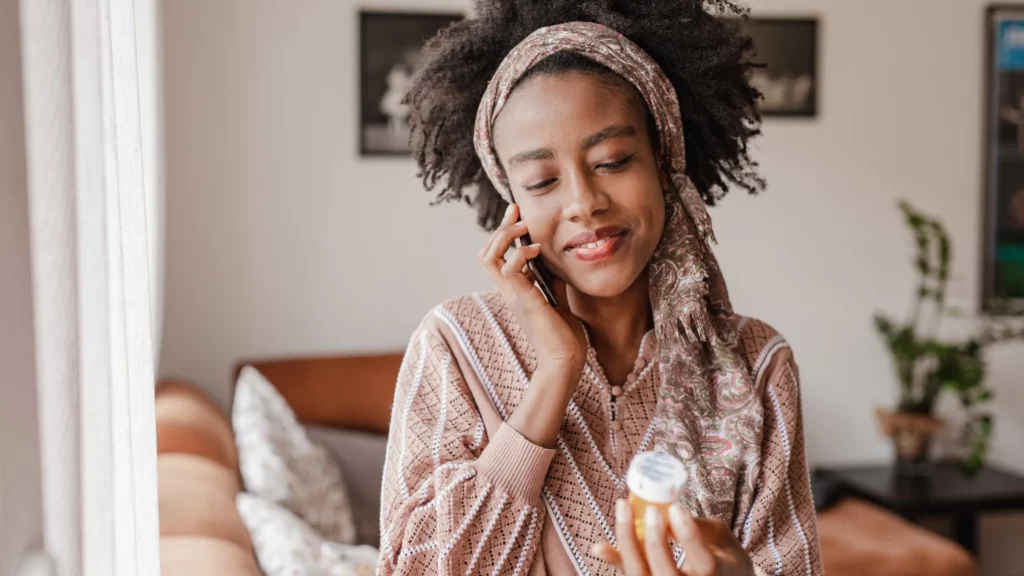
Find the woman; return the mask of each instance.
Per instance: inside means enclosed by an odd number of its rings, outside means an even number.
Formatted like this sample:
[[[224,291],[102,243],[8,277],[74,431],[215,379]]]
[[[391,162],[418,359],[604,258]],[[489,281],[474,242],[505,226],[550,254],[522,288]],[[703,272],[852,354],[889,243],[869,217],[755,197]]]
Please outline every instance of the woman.
[[[821,574],[820,553],[804,455],[796,367],[785,341],[762,322],[734,315],[710,243],[713,236],[705,205],[724,194],[727,182],[754,192],[764,186],[746,152],[748,140],[757,134],[756,92],[748,83],[750,40],[699,1],[480,1],[475,18],[452,25],[427,44],[424,67],[410,94],[416,152],[428,188],[444,181],[443,199],[458,199],[474,188],[483,226],[494,231],[478,256],[498,291],[448,301],[430,313],[413,336],[399,377],[385,468],[381,528],[380,574],[686,574],[690,575]],[[645,542],[636,540],[623,477],[634,454],[648,450],[667,452],[682,460],[690,476],[667,522],[659,515],[648,516]],[[525,265],[538,260],[552,275],[557,307],[548,303]],[[723,0],[713,7],[719,16],[733,5]],[[530,240],[512,250],[516,238]]]

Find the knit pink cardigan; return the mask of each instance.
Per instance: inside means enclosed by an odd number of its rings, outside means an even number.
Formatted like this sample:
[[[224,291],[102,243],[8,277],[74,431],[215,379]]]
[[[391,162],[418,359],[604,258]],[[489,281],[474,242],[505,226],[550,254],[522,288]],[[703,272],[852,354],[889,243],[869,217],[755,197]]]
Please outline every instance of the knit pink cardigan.
[[[615,570],[589,554],[591,546],[614,535],[614,503],[626,494],[624,475],[635,453],[649,449],[659,376],[656,367],[657,343],[650,332],[643,341],[634,372],[623,387],[611,387],[592,351],[553,450],[534,445],[504,422],[517,406],[537,362],[527,338],[497,292],[449,300],[431,312],[412,336],[396,388],[383,482],[379,574],[528,574],[532,575],[613,574]],[[759,573],[809,576],[823,573],[805,455],[797,370],[787,342],[765,323],[737,316],[740,349],[754,372],[765,415],[761,469],[752,510],[745,518],[736,518],[732,529],[752,558]]]

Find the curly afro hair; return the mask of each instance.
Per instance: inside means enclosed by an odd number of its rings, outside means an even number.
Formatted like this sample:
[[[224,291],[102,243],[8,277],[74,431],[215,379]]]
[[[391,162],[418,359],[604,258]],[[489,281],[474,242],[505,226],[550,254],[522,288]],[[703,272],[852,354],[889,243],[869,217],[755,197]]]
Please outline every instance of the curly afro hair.
[[[659,64],[677,91],[686,140],[687,173],[709,206],[725,195],[731,184],[755,194],[765,185],[748,153],[748,141],[760,133],[760,117],[756,105],[762,94],[749,84],[750,69],[761,66],[748,59],[753,52],[753,41],[741,31],[736,16],[747,17],[747,9],[730,0],[475,0],[475,17],[453,23],[425,44],[422,65],[406,98],[411,107],[412,144],[424,186],[429,190],[442,186],[434,203],[462,199],[477,208],[479,224],[488,231],[496,228],[507,205],[487,178],[473,147],[473,130],[477,108],[488,83],[507,53],[537,28],[573,21],[592,21],[612,28],[635,42]],[[587,66],[578,58],[562,58],[554,65],[539,64],[552,73],[572,67],[592,74],[599,65]]]

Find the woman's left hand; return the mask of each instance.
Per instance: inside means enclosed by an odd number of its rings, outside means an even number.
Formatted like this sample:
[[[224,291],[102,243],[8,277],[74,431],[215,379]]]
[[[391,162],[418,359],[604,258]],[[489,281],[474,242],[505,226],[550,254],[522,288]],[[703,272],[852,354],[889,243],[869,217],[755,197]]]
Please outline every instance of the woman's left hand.
[[[647,509],[645,541],[639,542],[635,533],[632,509],[625,500],[619,500],[616,507],[616,535],[619,545],[619,550],[606,542],[595,545],[592,552],[595,556],[613,565],[628,576],[675,576],[679,574],[687,576],[754,576],[755,572],[750,557],[743,549],[740,543],[725,524],[719,521],[696,519],[676,504],[671,507],[669,513],[669,526],[665,524],[664,516],[653,507]],[[677,569],[669,542],[669,528],[673,538],[687,554],[681,570]]]

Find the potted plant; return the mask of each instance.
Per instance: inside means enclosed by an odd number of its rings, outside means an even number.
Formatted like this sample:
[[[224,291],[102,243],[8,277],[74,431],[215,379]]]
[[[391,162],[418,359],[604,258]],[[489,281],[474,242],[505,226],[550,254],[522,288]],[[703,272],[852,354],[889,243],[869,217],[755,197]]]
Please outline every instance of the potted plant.
[[[927,461],[932,438],[944,424],[933,413],[939,394],[945,391],[957,395],[967,416],[961,436],[968,453],[962,464],[967,471],[976,471],[982,467],[993,428],[993,418],[984,408],[994,395],[984,382],[985,369],[984,354],[987,347],[998,342],[1024,337],[1024,328],[1012,324],[1014,319],[1008,307],[994,306],[992,311],[979,318],[980,327],[970,336],[960,341],[940,341],[937,336],[941,320],[957,313],[945,306],[951,259],[951,244],[944,225],[936,219],[926,216],[904,201],[899,204],[916,243],[915,265],[918,277],[918,284],[906,321],[899,323],[882,314],[875,315],[875,324],[892,357],[899,385],[899,400],[895,410],[877,409],[877,416],[882,432],[894,441],[898,469],[905,472],[917,470]]]

